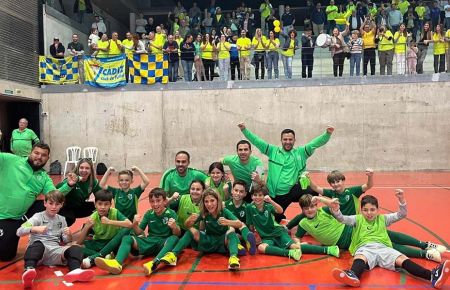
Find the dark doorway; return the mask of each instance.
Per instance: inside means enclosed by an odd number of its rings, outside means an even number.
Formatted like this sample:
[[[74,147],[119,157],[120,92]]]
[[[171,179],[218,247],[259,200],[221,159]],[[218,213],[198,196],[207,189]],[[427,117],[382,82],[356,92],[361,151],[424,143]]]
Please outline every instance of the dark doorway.
[[[0,152],[10,152],[10,144],[11,134],[14,129],[18,128],[18,123],[21,118],[26,118],[28,121],[28,128],[32,129],[40,139],[40,103],[36,101],[28,101],[7,96],[0,96],[0,128],[3,134],[0,144]]]

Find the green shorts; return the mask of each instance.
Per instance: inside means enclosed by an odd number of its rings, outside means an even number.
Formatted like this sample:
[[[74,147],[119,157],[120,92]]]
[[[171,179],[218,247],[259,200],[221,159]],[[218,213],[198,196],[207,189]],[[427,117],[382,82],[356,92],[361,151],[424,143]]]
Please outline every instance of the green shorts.
[[[154,237],[132,237],[135,239],[138,246],[139,251],[139,255],[157,255],[161,250],[164,246],[165,242],[168,238]]]
[[[294,243],[294,242],[291,238],[287,232],[283,231],[281,234],[276,237],[268,238],[263,238],[261,242],[262,243],[264,243],[270,246],[274,246],[285,249],[289,249],[290,245]]]
[[[86,248],[87,251],[82,250],[85,254],[86,255],[90,255],[90,251],[94,251],[100,252],[111,240],[107,239],[108,240],[85,240],[83,243],[85,247],[82,249]]]
[[[197,245],[196,250],[207,253],[228,253],[228,249],[225,246],[226,234],[218,236],[216,235],[208,235],[204,232],[200,231],[200,237]]]

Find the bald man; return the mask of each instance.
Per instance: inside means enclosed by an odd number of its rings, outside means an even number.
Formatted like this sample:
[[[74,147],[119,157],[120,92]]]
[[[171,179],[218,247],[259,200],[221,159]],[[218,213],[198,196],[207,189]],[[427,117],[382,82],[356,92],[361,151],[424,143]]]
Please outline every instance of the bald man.
[[[28,120],[24,118],[19,120],[19,128],[14,130],[13,129],[10,145],[11,150],[14,154],[19,156],[24,157],[28,156],[31,152],[33,144],[41,142],[33,130],[27,128],[28,126]]]

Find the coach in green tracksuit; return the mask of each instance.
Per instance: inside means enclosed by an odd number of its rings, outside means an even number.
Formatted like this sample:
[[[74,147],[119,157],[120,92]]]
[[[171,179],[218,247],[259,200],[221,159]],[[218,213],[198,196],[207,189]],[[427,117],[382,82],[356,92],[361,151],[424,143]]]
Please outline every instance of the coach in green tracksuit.
[[[28,120],[24,118],[19,120],[19,128],[14,130],[13,130],[10,143],[11,152],[18,156],[25,157],[29,155],[32,149],[32,145],[38,143],[40,141],[35,132],[27,127],[28,125]]]
[[[30,218],[35,213],[43,210],[42,200],[36,201],[38,194],[46,194],[55,189],[53,182],[43,168],[49,159],[50,147],[46,144],[38,143],[34,145],[28,159],[7,153],[0,153],[0,261],[7,261],[11,260],[16,256],[19,238],[16,234],[17,229],[21,226],[24,218]],[[71,188],[67,186],[59,189],[65,195]]]
[[[335,128],[327,126],[326,132],[312,140],[304,146],[299,146],[294,148],[295,140],[295,132],[291,129],[286,129],[281,132],[281,147],[269,144],[246,128],[244,123],[240,123],[238,126],[241,130],[244,136],[256,147],[269,158],[267,178],[267,185],[269,193],[273,200],[283,208],[283,214],[275,216],[278,221],[284,218],[284,212],[292,202],[297,202],[302,195],[308,193],[316,195],[310,188],[302,189],[299,183],[299,178],[306,168],[306,161],[314,152],[318,148],[326,144],[329,140]]]

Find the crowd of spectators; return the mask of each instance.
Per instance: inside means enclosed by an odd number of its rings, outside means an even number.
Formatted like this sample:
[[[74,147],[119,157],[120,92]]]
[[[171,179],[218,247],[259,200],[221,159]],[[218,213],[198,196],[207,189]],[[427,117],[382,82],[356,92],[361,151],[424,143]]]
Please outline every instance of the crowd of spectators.
[[[416,73],[423,73],[423,65],[429,45],[433,42],[434,73],[443,72],[450,66],[450,32],[449,28],[450,6],[446,1],[425,3],[421,1],[395,0],[391,2],[375,3],[364,0],[357,2],[350,0],[344,3],[331,0],[324,3],[308,1],[303,33],[299,36],[295,27],[299,23],[287,4],[281,13],[267,0],[262,0],[258,9],[252,9],[243,2],[236,10],[224,12],[211,0],[210,5],[202,10],[195,2],[188,9],[179,0],[173,11],[168,14],[166,23],[156,24],[154,18],[138,14],[136,20],[135,34],[128,32],[124,41],[119,41],[117,33],[113,32],[110,39],[106,32],[106,27],[98,16],[93,24],[88,44],[90,53],[98,57],[102,57],[124,53],[168,54],[169,70],[169,81],[175,82],[181,79],[185,81],[202,80],[212,80],[218,75],[222,81],[233,80],[249,80],[252,68],[256,79],[280,79],[279,68],[280,59],[284,72],[284,78],[288,79],[292,78],[292,70],[295,53],[301,55],[302,78],[311,78],[314,67],[314,51],[318,44],[317,37],[321,34],[330,34],[326,38],[326,42],[319,45],[330,50],[333,66],[333,75],[338,77],[343,75],[345,60],[350,59],[350,76],[360,76],[362,63],[362,75],[375,75],[376,58],[378,54],[379,75],[391,75],[395,63],[397,74]],[[49,51],[55,57],[64,57],[64,48],[57,38]],[[79,38],[75,35],[69,51],[71,55],[79,55],[85,49],[77,42]]]

